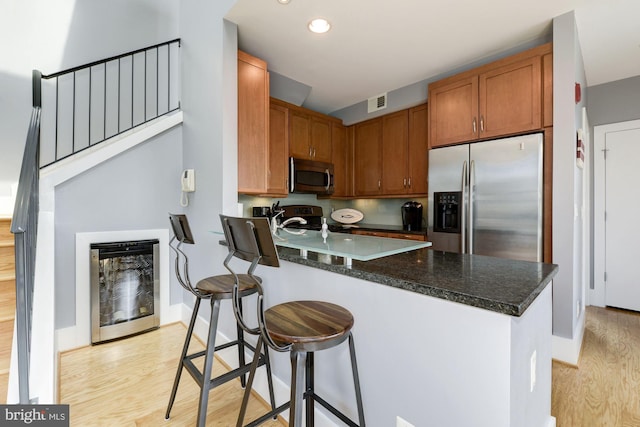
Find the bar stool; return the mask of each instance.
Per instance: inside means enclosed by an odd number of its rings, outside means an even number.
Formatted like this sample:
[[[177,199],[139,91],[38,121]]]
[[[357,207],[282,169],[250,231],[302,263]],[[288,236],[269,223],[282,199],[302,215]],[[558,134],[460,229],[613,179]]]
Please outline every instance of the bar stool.
[[[221,300],[231,299],[236,287],[237,311],[242,312],[241,298],[254,294],[258,291],[253,278],[246,275],[233,275],[229,274],[207,277],[197,282],[195,288],[191,283],[188,270],[188,258],[181,248],[182,244],[195,244],[186,216],[181,214],[170,214],[169,216],[174,235],[169,244],[170,248],[176,253],[175,266],[175,273],[181,286],[196,297],[193,309],[165,417],[168,421],[175,399],[183,368],[189,372],[200,388],[197,421],[197,426],[205,427],[209,390],[234,378],[240,377],[242,387],[246,386],[246,375],[254,365],[245,362],[245,347],[250,349],[257,355],[258,365],[266,365],[271,405],[275,409],[275,402],[268,351],[265,347],[264,353],[245,342],[243,329],[237,324],[237,339],[228,343],[216,346],[215,341]],[[211,311],[206,350],[187,355],[200,305],[202,300],[210,300]],[[237,346],[239,367],[212,379],[212,369],[215,351]],[[204,366],[201,372],[195,365],[193,360],[205,356]],[[183,260],[182,271],[180,267],[181,258]],[[179,242],[174,246],[175,241]]]
[[[354,322],[352,314],[343,307],[328,302],[318,301],[295,301],[282,303],[268,309],[264,310],[264,292],[261,279],[253,274],[258,264],[279,267],[279,259],[270,231],[268,221],[263,218],[237,218],[220,215],[230,252],[224,263],[225,267],[236,277],[236,284],[233,291],[234,312],[240,325],[246,332],[259,333],[256,349],[257,355],[264,344],[278,352],[289,352],[292,371],[290,401],[276,408],[246,426],[256,426],[290,407],[290,426],[301,427],[302,417],[302,404],[305,403],[306,427],[314,426],[314,402],[319,403],[348,426],[357,427],[364,427],[365,423],[352,329]],[[358,425],[314,392],[314,352],[337,346],[348,340],[358,415]],[[258,289],[258,328],[249,329],[243,318],[238,296],[241,291],[241,275],[236,275],[229,265],[232,256],[251,262],[246,275],[252,279]],[[237,424],[238,427],[243,425],[250,393],[256,370],[259,365],[259,357],[254,357]]]

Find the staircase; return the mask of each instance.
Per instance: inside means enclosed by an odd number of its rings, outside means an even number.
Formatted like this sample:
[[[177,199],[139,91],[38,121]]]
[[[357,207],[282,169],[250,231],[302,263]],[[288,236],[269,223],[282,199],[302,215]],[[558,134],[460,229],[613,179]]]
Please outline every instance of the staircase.
[[[11,218],[0,218],[0,404],[6,403],[13,334],[16,302],[15,301],[15,272],[14,249],[14,235],[10,232]]]

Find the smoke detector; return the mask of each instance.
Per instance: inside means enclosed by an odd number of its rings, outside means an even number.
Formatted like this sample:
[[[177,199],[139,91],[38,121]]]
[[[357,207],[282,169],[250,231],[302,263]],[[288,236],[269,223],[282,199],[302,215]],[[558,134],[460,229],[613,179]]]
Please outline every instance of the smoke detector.
[[[368,113],[375,112],[387,108],[387,93],[385,93],[372,97],[368,99]]]

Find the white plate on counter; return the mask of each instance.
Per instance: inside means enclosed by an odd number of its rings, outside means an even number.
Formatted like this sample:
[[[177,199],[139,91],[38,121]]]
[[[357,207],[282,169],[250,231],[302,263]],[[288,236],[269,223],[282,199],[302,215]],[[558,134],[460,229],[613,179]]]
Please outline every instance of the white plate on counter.
[[[361,221],[364,217],[363,213],[355,209],[346,208],[340,209],[335,211],[331,213],[331,218],[335,221],[344,224],[353,224]]]

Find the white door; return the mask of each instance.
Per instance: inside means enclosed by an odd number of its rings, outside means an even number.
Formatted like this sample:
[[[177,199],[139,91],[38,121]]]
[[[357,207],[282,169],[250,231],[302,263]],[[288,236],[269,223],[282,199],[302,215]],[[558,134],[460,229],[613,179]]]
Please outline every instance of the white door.
[[[640,182],[640,128],[607,133],[605,138],[605,216],[605,239],[606,305],[633,310],[640,311],[640,276],[637,269],[640,264],[640,192],[637,187]]]

